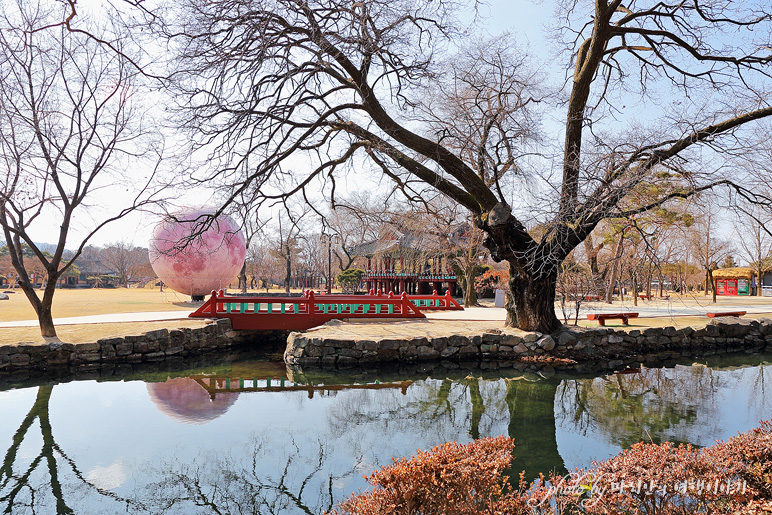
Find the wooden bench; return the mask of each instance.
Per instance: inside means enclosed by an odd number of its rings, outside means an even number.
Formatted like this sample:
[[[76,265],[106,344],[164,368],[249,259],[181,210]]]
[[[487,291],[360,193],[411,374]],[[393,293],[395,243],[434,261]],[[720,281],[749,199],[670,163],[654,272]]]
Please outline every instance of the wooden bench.
[[[639,297],[643,300],[650,300],[655,296],[651,295],[643,294],[639,294]]]
[[[630,312],[626,313],[591,313],[587,315],[587,320],[597,320],[601,326],[605,326],[605,321],[611,319],[621,319],[624,325],[629,325],[629,318],[637,318],[640,313],[634,312]]]
[[[599,295],[586,295],[585,298],[588,301],[599,301],[603,299],[603,297]]]
[[[746,315],[746,311],[736,311],[734,312],[712,312],[706,313],[707,317],[711,318],[720,317],[727,317],[729,316],[734,317],[738,317]]]

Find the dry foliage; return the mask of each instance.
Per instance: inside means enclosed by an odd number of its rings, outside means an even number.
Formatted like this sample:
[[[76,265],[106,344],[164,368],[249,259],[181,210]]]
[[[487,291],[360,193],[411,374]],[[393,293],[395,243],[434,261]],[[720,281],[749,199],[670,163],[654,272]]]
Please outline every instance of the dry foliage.
[[[422,451],[409,459],[403,458],[369,476],[368,480],[375,489],[349,497],[331,515],[432,514],[452,515],[503,514],[564,515],[578,513],[597,515],[628,514],[635,515],[752,514],[772,513],[772,421],[765,421],[757,428],[703,450],[686,445],[638,443],[607,460],[595,464],[589,469],[576,471],[564,478],[553,476],[540,478],[528,486],[521,476],[518,489],[511,488],[504,473],[512,460],[513,440],[506,437],[480,439],[466,445],[448,443],[426,452]]]
[[[495,438],[483,438],[463,446],[453,441],[426,451],[420,451],[410,459],[402,458],[370,475],[367,479],[376,489],[357,495],[353,495],[332,512],[333,515],[384,515],[389,514],[404,515],[421,514],[472,515],[516,513],[525,513],[527,506],[522,491],[514,492],[507,487],[508,477],[502,474],[512,460],[513,440],[504,436]]]

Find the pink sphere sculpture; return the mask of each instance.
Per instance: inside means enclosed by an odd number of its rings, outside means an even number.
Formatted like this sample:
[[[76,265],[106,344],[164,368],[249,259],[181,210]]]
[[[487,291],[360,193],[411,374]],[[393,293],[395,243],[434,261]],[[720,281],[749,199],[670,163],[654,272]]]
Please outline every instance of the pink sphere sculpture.
[[[239,227],[232,218],[222,214],[213,220],[206,215],[213,215],[214,210],[201,208],[187,210],[167,216],[156,225],[150,243],[149,256],[152,267],[159,278],[169,287],[181,293],[189,295],[195,300],[201,300],[212,291],[224,288],[237,276],[243,265],[246,253],[245,239]]]

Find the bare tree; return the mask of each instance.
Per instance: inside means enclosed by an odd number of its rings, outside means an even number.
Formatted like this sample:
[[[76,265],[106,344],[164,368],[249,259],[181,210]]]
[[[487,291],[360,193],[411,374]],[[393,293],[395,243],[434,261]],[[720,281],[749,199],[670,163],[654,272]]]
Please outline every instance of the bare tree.
[[[240,224],[243,233],[248,254],[252,241],[261,234],[267,223],[260,216],[258,208],[260,203],[253,204],[250,197],[245,195],[243,191],[241,197],[230,205],[232,215]],[[243,293],[246,293],[248,287],[247,274],[247,263],[249,255],[247,255],[238,276],[239,287]]]
[[[278,218],[278,241],[275,246],[274,250],[277,255],[281,257],[285,266],[285,275],[284,280],[286,293],[290,293],[293,269],[293,264],[297,259],[301,250],[300,240],[303,229],[303,220],[310,213],[310,209],[304,206],[296,207],[285,205],[285,208]]]
[[[190,5],[181,2],[180,26],[171,28],[181,38],[177,84],[186,101],[187,125],[200,143],[223,142],[211,155],[221,158],[216,176],[234,178],[245,188],[252,182],[269,180],[282,185],[281,195],[306,194],[324,184],[334,203],[336,178],[366,160],[412,201],[421,202],[428,186],[468,209],[487,236],[486,244],[494,260],[507,260],[510,267],[511,322],[526,330],[552,331],[560,326],[554,310],[556,280],[562,261],[602,220],[632,216],[722,185],[759,202],[740,177],[727,178],[721,167],[750,143],[742,126],[772,115],[768,94],[772,15],[766,6],[696,0],[672,5],[599,0],[592,4],[564,0],[561,19],[570,59],[565,90],[565,135],[558,175],[553,181],[549,163],[542,164],[540,195],[522,195],[527,207],[515,213],[504,187],[503,174],[522,172],[527,162],[513,151],[514,162],[460,150],[451,120],[425,120],[437,91],[479,91],[482,97],[516,108],[489,141],[503,159],[510,149],[525,148],[520,125],[526,125],[532,105],[517,84],[529,83],[518,59],[476,59],[475,65],[446,73],[443,45],[462,36],[451,22],[455,3],[417,0],[310,1],[280,0],[197,0]],[[656,182],[663,166],[683,179],[684,187],[665,191],[643,204],[634,201],[641,185]],[[480,127],[496,127],[500,111],[479,111]],[[535,215],[546,228],[537,239],[528,234],[525,221]],[[311,162],[303,171],[291,163],[302,154]],[[631,95],[639,95],[638,109],[626,106]],[[509,51],[492,44],[491,53]]]
[[[329,228],[340,240],[340,245],[335,248],[334,254],[340,270],[347,270],[352,266],[357,257],[356,252],[362,245],[377,239],[384,225],[388,221],[390,214],[384,205],[385,201],[368,192],[356,191],[335,205],[324,219]]]
[[[153,196],[154,162],[147,166],[148,156],[157,156],[159,140],[150,133],[137,94],[139,84],[136,72],[118,56],[105,54],[104,48],[93,40],[66,33],[63,27],[39,31],[62,14],[60,10],[45,11],[43,7],[20,1],[16,5],[6,4],[0,27],[0,154],[4,167],[0,180],[0,222],[20,287],[36,311],[43,337],[56,337],[51,311],[55,288],[60,277],[67,272],[94,234],[107,224],[149,203]],[[120,185],[127,198],[121,209],[119,201],[114,202],[109,213],[100,217],[94,212],[89,214],[96,220],[92,226],[79,227],[85,234],[71,255],[65,258],[65,246],[71,237],[76,213],[87,214],[91,197],[110,186]],[[32,224],[55,213],[60,219],[56,249],[47,256],[35,242]],[[28,271],[35,260],[45,269],[46,283],[41,299],[36,293]],[[123,170],[136,167],[146,168],[145,177],[123,180]],[[28,246],[35,257],[24,256],[23,245]]]
[[[691,234],[691,243],[693,250],[692,254],[704,271],[704,295],[708,296],[708,291],[712,291],[712,301],[716,303],[716,289],[713,277],[713,271],[719,268],[719,263],[727,257],[731,251],[730,241],[716,236],[717,215],[716,207],[707,201],[700,209],[700,215]]]
[[[118,276],[121,285],[128,287],[129,282],[135,279],[149,264],[149,259],[147,249],[136,247],[132,244],[126,241],[121,241],[106,246],[101,252],[101,259],[102,263]]]

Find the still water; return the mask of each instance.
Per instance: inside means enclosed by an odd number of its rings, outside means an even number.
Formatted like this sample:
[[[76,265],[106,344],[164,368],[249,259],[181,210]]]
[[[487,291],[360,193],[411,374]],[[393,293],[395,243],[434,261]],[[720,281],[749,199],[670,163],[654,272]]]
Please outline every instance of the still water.
[[[613,455],[633,442],[668,440],[706,446],[756,426],[759,420],[772,418],[772,356],[718,359],[698,364],[645,369],[635,373],[584,376],[547,369],[540,374],[506,369],[446,368],[334,373],[287,371],[282,364],[259,359],[185,369],[184,363],[175,370],[69,382],[31,381],[0,391],[0,450],[4,457],[0,477],[0,511],[16,514],[209,513],[318,514],[367,485],[362,476],[399,457],[452,440],[463,442],[484,436],[511,435],[516,442],[514,469],[533,477],[540,471],[566,471]]]

